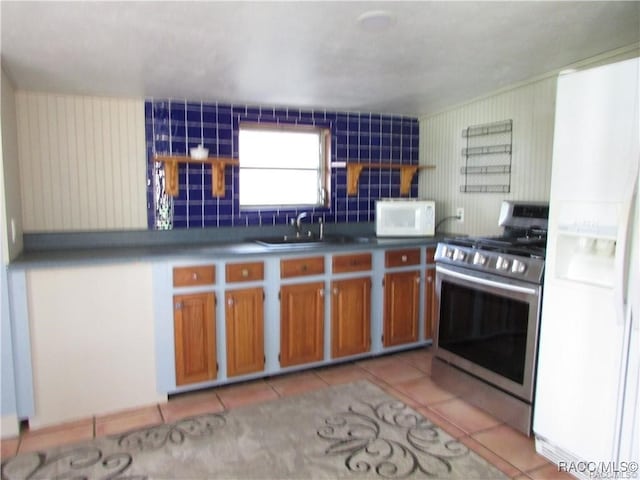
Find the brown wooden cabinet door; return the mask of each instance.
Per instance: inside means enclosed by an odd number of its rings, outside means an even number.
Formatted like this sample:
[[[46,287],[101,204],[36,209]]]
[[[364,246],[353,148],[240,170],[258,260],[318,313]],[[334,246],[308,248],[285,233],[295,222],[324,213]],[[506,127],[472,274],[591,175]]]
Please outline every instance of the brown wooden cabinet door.
[[[281,314],[280,335],[280,365],[284,367],[317,361],[321,361],[324,357],[324,282],[319,282],[306,283],[281,286],[281,301],[280,310]]]
[[[331,346],[332,358],[340,357],[368,352],[371,346],[371,335],[370,331],[371,317],[371,279],[367,277],[332,281],[331,286],[331,330],[332,341]]]
[[[182,385],[215,379],[217,374],[215,324],[215,297],[213,293],[199,293],[197,294],[177,295],[173,296],[174,304],[174,332],[175,354],[176,385]]]
[[[437,306],[437,301],[435,291],[435,269],[431,268],[426,270],[425,297],[425,338],[428,339],[432,338],[435,334],[437,318],[436,316]]]
[[[408,271],[406,272],[386,273],[384,279],[384,321],[383,346],[391,346],[418,341],[419,294],[419,271]]]
[[[233,290],[225,292],[225,314],[227,361],[227,377],[252,373],[264,370],[264,310],[263,306],[264,294],[262,287]]]

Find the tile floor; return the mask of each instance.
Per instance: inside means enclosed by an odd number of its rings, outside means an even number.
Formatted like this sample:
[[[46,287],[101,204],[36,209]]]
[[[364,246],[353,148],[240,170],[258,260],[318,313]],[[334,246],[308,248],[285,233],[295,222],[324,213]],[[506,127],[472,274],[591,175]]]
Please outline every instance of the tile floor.
[[[368,379],[423,414],[427,418],[493,464],[511,478],[519,480],[534,479],[571,479],[570,475],[557,471],[556,467],[535,452],[533,440],[523,435],[436,385],[430,379],[431,353],[428,348],[398,353],[339,365],[227,386],[176,396],[166,403],[104,416],[100,416],[40,430],[23,432],[19,438],[1,440],[1,456],[5,459],[18,453],[33,451],[49,447],[80,442],[94,437],[119,433],[129,430],[177,420],[181,418],[204,413],[211,413],[327,387],[360,379]]]

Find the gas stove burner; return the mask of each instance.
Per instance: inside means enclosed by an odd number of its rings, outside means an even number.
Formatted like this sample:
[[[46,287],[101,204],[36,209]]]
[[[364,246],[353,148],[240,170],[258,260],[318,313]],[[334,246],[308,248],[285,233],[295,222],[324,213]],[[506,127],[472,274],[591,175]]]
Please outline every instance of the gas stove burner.
[[[522,281],[542,285],[546,244],[548,205],[540,202],[522,202],[504,201],[500,213],[499,225],[503,227],[503,234],[499,236],[446,238],[437,246],[435,258],[436,263],[441,263],[479,275],[491,275],[503,281]]]
[[[545,258],[546,237],[520,237],[514,238],[501,236],[499,237],[463,237],[445,238],[444,243],[461,246],[469,247],[473,249],[506,253],[526,257]]]

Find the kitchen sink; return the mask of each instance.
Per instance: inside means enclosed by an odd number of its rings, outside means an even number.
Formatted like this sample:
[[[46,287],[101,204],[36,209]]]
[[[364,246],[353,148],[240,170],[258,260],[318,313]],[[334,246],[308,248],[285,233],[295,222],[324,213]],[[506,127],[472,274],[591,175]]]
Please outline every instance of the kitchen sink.
[[[324,238],[303,236],[298,237],[294,235],[283,235],[285,236],[280,236],[257,238],[253,241],[261,245],[273,248],[278,247],[296,247],[294,246],[306,247],[315,245],[332,244],[345,244],[352,243],[356,240],[352,237],[343,235],[329,235],[322,237]]]

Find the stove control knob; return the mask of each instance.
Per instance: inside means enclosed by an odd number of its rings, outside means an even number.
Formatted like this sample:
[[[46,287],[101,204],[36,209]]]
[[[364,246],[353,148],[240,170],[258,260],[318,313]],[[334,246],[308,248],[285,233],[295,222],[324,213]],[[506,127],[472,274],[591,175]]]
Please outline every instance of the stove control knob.
[[[496,269],[505,271],[509,269],[510,263],[509,265],[509,260],[504,258],[501,256],[499,256],[496,261]]]
[[[453,260],[456,261],[464,261],[466,257],[466,253],[464,251],[457,249],[455,249],[453,253]]]
[[[487,257],[478,252],[477,251],[474,255],[473,260],[473,264],[482,266],[486,264]]]
[[[525,272],[526,268],[526,264],[523,262],[514,259],[512,263],[511,272],[516,273],[522,274]]]
[[[445,257],[451,259],[453,255],[453,251],[451,248],[444,246],[443,245],[442,252],[443,257]]]

